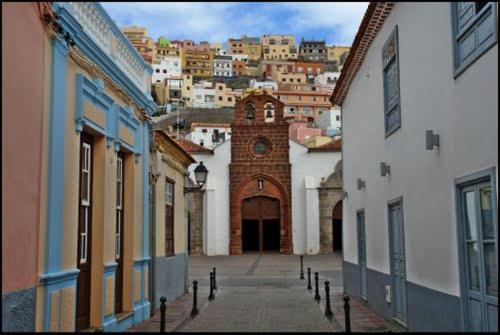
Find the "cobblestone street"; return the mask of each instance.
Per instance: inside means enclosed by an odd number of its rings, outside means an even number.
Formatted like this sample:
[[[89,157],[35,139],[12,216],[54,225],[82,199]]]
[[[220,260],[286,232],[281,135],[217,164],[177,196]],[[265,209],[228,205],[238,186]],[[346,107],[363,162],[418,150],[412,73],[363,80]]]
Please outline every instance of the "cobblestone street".
[[[342,296],[341,254],[327,255],[305,256],[304,261],[305,280],[299,279],[300,275],[299,257],[274,254],[248,254],[240,256],[190,256],[190,282],[198,279],[199,285],[198,295],[200,314],[192,319],[189,314],[192,306],[192,293],[188,294],[170,303],[167,309],[167,331],[182,332],[254,332],[344,332],[344,314]],[[397,326],[387,322],[367,308],[363,302],[351,299],[351,331],[402,331]],[[319,279],[321,300],[319,304],[314,300],[314,278],[312,274],[312,291],[307,291],[307,267],[311,267],[311,273],[319,272]],[[214,300],[208,303],[209,272],[216,266],[218,288]],[[151,320],[135,327],[131,331],[157,332],[159,328],[159,312]],[[330,280],[331,292],[331,305],[334,317],[329,319],[324,316],[325,303],[324,284],[326,280]]]

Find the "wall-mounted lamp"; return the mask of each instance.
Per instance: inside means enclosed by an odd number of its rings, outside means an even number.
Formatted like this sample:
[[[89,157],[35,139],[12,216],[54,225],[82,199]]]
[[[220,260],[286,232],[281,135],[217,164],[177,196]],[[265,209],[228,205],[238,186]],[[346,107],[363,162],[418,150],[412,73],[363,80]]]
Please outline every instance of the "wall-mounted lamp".
[[[184,192],[187,193],[199,190],[201,190],[207,180],[208,170],[205,165],[204,167],[202,160],[199,164],[194,170],[196,183],[198,184],[198,186],[190,187],[184,187]]]
[[[386,176],[386,175],[391,173],[390,170],[390,165],[388,165],[384,162],[381,162],[380,164],[380,168],[381,176]]]
[[[360,178],[358,178],[357,181],[357,189],[359,190],[363,188],[365,188],[365,181]]]
[[[258,179],[258,187],[259,191],[262,191],[264,188],[264,183],[263,179]]]
[[[426,149],[429,150],[433,150],[434,146],[440,147],[439,146],[439,136],[438,134],[434,134],[432,130],[426,130]]]

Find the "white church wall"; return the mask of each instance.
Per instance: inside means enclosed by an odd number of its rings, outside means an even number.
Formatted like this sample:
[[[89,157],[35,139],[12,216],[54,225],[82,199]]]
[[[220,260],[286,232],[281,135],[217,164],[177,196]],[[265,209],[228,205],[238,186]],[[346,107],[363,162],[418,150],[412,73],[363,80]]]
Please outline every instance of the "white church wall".
[[[203,250],[206,255],[229,255],[230,224],[229,217],[229,164],[231,160],[231,141],[228,140],[215,148],[213,155],[201,154],[192,154],[197,162],[202,161],[209,171],[205,194],[204,195],[204,209],[205,213],[204,218]],[[194,178],[194,170],[198,164],[192,164],[189,168],[191,178]]]
[[[330,174],[333,173],[335,166],[341,158],[341,152],[308,152],[308,148],[295,142],[290,139],[290,161],[292,165],[291,181],[292,183],[292,229],[294,254],[316,254],[320,251],[319,228],[319,200],[317,188],[322,178],[327,179]]]

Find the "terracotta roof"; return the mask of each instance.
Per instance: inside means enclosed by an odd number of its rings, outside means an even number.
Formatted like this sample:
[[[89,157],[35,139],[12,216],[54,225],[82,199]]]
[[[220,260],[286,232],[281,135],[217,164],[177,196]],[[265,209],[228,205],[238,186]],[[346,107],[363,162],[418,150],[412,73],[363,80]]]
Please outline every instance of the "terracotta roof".
[[[177,143],[186,151],[191,154],[195,153],[202,154],[214,154],[213,150],[211,150],[205,147],[199,145],[191,141],[184,139],[176,139]]]
[[[394,4],[393,2],[371,2],[366,11],[355,38],[346,61],[331,97],[332,104],[342,105],[349,88],[357,72],[361,66],[368,50],[381,28],[386,19],[390,13]]]
[[[314,148],[310,148],[309,147],[308,152],[336,152],[341,151],[342,145],[342,140],[340,139],[336,139],[338,140],[333,140],[323,145]]]
[[[165,141],[169,143],[179,151],[190,163],[186,164],[188,165],[191,163],[195,163],[196,161],[190,154],[187,150],[182,147],[179,143],[175,141],[172,137],[160,130],[155,130],[154,132],[155,136],[162,137]]]

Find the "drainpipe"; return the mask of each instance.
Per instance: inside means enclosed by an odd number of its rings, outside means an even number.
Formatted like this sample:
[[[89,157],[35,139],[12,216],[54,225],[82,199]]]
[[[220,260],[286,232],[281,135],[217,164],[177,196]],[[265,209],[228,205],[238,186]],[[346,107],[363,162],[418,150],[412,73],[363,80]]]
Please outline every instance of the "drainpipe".
[[[155,240],[156,232],[156,177],[150,172],[150,232],[149,236],[150,240],[149,242],[150,248],[151,262],[149,274],[149,286],[150,290],[149,294],[151,307],[150,312],[151,317],[153,316],[156,309],[156,288],[155,284],[156,280],[156,269],[155,265],[156,255],[156,238]]]
[[[150,158],[149,179],[150,200],[149,233],[149,237],[150,255],[151,261],[149,269],[149,288],[150,314],[152,318],[156,309],[156,267],[155,265],[156,257],[156,183],[161,170],[160,171],[157,160],[157,151],[154,147],[154,140],[153,136],[154,128],[154,124],[152,121],[149,128],[150,130],[150,148],[149,146],[150,153],[150,157],[152,157],[152,165]]]

